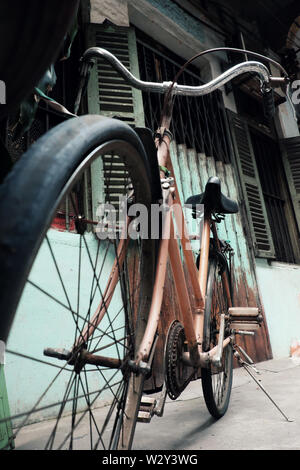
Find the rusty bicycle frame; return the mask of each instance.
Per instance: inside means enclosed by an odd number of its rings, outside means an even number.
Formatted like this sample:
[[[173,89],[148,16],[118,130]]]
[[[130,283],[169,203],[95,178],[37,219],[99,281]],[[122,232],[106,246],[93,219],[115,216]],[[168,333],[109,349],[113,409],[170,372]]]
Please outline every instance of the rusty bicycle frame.
[[[229,338],[221,341],[222,335],[219,335],[219,344],[208,352],[202,352],[203,327],[206,289],[208,270],[208,266],[211,225],[213,229],[213,236],[218,245],[218,237],[214,222],[209,212],[205,212],[204,222],[201,243],[199,271],[197,268],[187,232],[184,214],[180,203],[178,190],[175,178],[173,187],[166,181],[162,179],[163,200],[167,201],[169,208],[164,228],[169,237],[161,237],[157,264],[158,268],[155,281],[152,301],[145,333],[137,354],[137,361],[147,362],[155,336],[161,308],[168,258],[170,261],[179,305],[182,315],[183,323],[188,350],[184,357],[186,363],[194,367],[206,367],[212,358],[217,356],[219,361],[222,355],[222,351],[229,343]],[[171,142],[167,127],[163,126],[157,133],[164,132],[162,137],[156,137],[158,164],[162,167],[168,167],[172,175],[174,174],[169,152],[170,142]],[[189,291],[178,244],[178,240],[175,236],[175,229],[172,214],[173,212],[176,224],[182,228],[179,238],[192,288],[192,292]],[[228,304],[231,308],[231,297],[227,277],[223,276],[224,289],[228,297]],[[179,210],[172,211],[174,199]],[[166,118],[168,126],[171,119]],[[165,123],[165,115],[161,121]]]
[[[153,356],[153,346],[160,316],[168,260],[170,260],[179,306],[182,314],[183,324],[188,351],[183,353],[182,359],[186,364],[195,368],[221,365],[223,351],[233,339],[232,335],[224,339],[225,321],[231,316],[248,318],[257,316],[258,309],[242,308],[232,309],[230,288],[226,274],[222,272],[222,281],[229,312],[221,312],[218,340],[217,345],[205,353],[202,349],[205,301],[209,259],[210,237],[211,231],[218,251],[221,251],[215,221],[209,211],[204,210],[204,223],[201,240],[199,269],[197,269],[187,230],[184,216],[175,179],[166,178],[165,167],[174,175],[170,154],[171,134],[169,130],[172,114],[172,99],[174,95],[198,96],[212,92],[236,76],[249,71],[257,73],[263,86],[269,89],[284,85],[286,78],[271,77],[266,66],[259,62],[249,61],[235,65],[207,84],[196,87],[180,85],[174,81],[161,83],[143,82],[132,75],[115,56],[104,49],[93,47],[86,51],[83,57],[85,63],[92,65],[94,58],[101,57],[110,63],[129,84],[136,88],[150,92],[164,93],[166,105],[161,120],[161,126],[155,134],[155,143],[157,150],[157,159],[160,171],[163,201],[168,207],[164,223],[162,236],[159,243],[157,266],[151,305],[146,328],[134,360],[130,362],[133,370],[142,372],[150,369]],[[75,347],[86,341],[104,316],[118,281],[118,270],[124,261],[127,240],[122,238],[119,245],[117,256],[110,275],[103,299]],[[84,361],[88,362],[108,365],[115,368],[121,365],[119,361],[87,353]],[[188,286],[177,239],[174,235],[175,229],[172,215],[173,213],[176,225],[182,227],[179,237],[192,292]],[[180,210],[173,211],[174,200]]]

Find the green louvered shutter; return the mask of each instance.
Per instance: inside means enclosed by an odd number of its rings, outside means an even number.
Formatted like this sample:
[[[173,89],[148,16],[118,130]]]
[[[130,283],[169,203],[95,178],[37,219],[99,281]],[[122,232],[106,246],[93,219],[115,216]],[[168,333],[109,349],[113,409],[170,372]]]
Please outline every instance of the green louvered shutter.
[[[132,88],[118,74],[109,63],[99,58],[92,71],[88,86],[88,111],[92,114],[99,114],[111,117],[115,117],[131,125],[144,127],[144,119],[142,95],[140,91]],[[88,47],[96,46],[106,49],[113,54],[122,62],[124,66],[130,70],[133,75],[139,78],[139,72],[135,32],[133,28],[115,26],[110,24],[104,25],[92,24],[88,26],[87,35],[87,43]]]
[[[300,137],[294,137],[292,138],[288,138],[281,141],[281,147],[284,166],[286,173],[289,187],[294,209],[299,231],[300,233]]]
[[[87,91],[88,110],[89,114],[98,114],[119,119],[134,127],[145,127],[144,119],[142,95],[140,91],[129,86],[112,67],[109,63],[102,59],[98,59],[92,70]],[[135,77],[139,78],[139,72],[135,32],[133,28],[116,26],[111,24],[89,24],[87,31],[87,47],[100,47],[106,49],[117,57],[123,64]],[[97,217],[97,207],[105,201],[114,205],[118,211],[120,197],[124,186],[124,180],[128,180],[128,174],[124,164],[117,155],[108,155],[104,157],[103,169],[99,160],[92,164],[91,182],[92,192],[92,210],[94,221]],[[102,172],[105,178],[101,179]]]
[[[247,123],[234,113],[228,112],[229,116],[234,147],[235,149],[237,166],[242,188],[246,209],[249,220],[250,229],[254,247],[255,255],[259,257],[275,258],[275,252],[262,191],[251,140]]]

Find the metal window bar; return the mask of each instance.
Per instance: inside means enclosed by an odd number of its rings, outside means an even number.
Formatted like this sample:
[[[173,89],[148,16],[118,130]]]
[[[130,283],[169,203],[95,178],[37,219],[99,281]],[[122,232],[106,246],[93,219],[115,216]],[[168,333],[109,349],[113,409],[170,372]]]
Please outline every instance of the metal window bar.
[[[173,118],[171,129],[177,144],[184,144],[189,148],[193,148],[198,152],[204,153],[208,156],[212,156],[217,160],[227,163],[231,162],[228,129],[225,122],[226,115],[221,91],[218,90],[210,94],[202,97],[191,97],[177,96],[174,105]],[[185,61],[178,58],[178,62],[173,59],[174,55],[161,45],[154,46],[147,43],[137,29],[137,45],[141,80],[150,81],[171,81]],[[146,126],[155,131],[159,125],[160,114],[162,107],[163,97],[159,95],[143,92],[143,101]],[[197,70],[190,67],[182,73],[179,80],[182,84],[197,86],[204,83],[197,74]]]
[[[5,143],[8,151],[14,163],[18,161],[22,154],[26,152],[32,144],[53,127],[68,118],[50,109],[47,103],[40,104],[34,120],[29,130],[20,136],[16,137],[14,132],[15,126],[15,122],[8,118],[6,124],[6,136]],[[61,229],[70,230],[75,228],[70,224],[70,214],[72,210],[68,201],[66,201],[59,209],[57,215],[57,229],[59,226],[59,218],[61,221]]]

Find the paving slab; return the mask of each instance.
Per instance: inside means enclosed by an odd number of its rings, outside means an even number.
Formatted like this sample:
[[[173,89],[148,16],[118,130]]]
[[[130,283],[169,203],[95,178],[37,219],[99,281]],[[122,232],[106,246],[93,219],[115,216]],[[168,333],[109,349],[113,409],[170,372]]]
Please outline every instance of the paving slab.
[[[154,416],[150,424],[138,423],[134,443],[133,449],[140,450],[300,450],[300,364],[289,358],[283,359],[263,362],[256,365],[261,374],[256,375],[273,399],[289,419],[285,419],[243,368],[235,369],[234,374],[230,406],[224,417],[217,421],[212,418],[205,407],[200,380],[193,382],[189,386],[176,401],[167,400],[163,418]],[[43,437],[51,427],[51,420],[25,427],[16,440],[16,449],[43,449]],[[77,442],[79,448],[88,448],[88,420],[82,422]],[[95,415],[103,413],[100,409],[95,411]],[[66,430],[68,424],[66,419]]]

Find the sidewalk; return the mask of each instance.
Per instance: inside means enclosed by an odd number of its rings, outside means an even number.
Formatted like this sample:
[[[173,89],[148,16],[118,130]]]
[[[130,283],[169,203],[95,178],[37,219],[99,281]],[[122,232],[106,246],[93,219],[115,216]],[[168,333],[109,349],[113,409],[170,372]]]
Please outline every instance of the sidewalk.
[[[215,450],[229,449],[238,450],[254,449],[279,450],[300,450],[300,365],[296,364],[289,358],[258,363],[257,368],[262,373],[256,376],[262,383],[273,399],[292,422],[288,422],[284,418],[243,368],[234,370],[233,388],[229,408],[225,416],[217,421],[210,417],[205,405],[200,381],[193,382],[177,401],[168,400],[166,404],[163,418],[153,417],[150,424],[138,423],[133,448],[137,450]],[[43,422],[26,427],[18,436],[16,442],[16,448],[23,449],[39,449],[39,436],[46,432],[51,423]],[[82,448],[88,432],[83,429],[80,447]]]
[[[234,369],[234,375],[231,401],[226,415],[221,419],[217,421],[210,417],[205,405],[200,382],[193,382],[176,402],[169,401],[166,406],[164,419],[154,418],[149,425],[138,425],[137,431],[141,431],[135,441],[135,449],[154,449],[221,450],[232,449],[236,450],[257,449],[263,449],[300,450],[300,366],[296,364],[289,358],[258,363],[257,368],[262,374],[256,376],[262,383],[273,399],[282,410],[293,422],[287,422],[284,418],[244,369]]]

